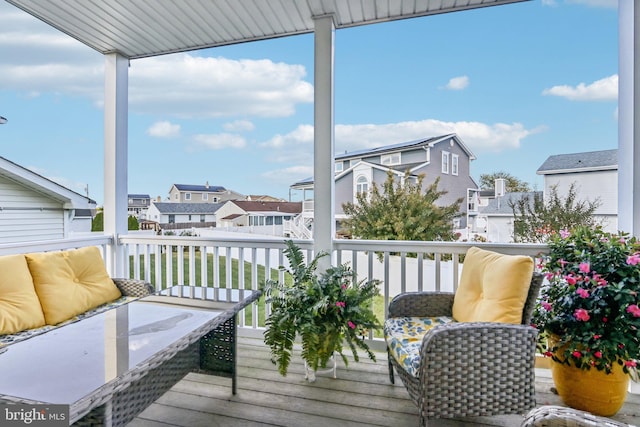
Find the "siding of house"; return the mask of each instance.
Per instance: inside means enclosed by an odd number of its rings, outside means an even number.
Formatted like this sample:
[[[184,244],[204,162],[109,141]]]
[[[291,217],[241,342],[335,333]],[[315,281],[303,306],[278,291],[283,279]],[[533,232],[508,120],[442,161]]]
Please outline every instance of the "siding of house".
[[[545,196],[549,194],[552,186],[557,185],[557,190],[559,195],[566,195],[572,183],[576,182],[577,200],[580,201],[587,200],[592,202],[599,198],[600,205],[593,214],[603,221],[603,227],[608,231],[614,232],[617,231],[617,208],[618,204],[617,181],[617,170],[602,170],[600,171],[585,171],[579,172],[548,175],[544,176]]]
[[[216,213],[216,226],[219,227],[242,226],[248,226],[248,216],[245,215],[248,213],[234,203],[228,202],[221,206]],[[231,215],[241,215],[233,220],[224,220],[224,218]]]
[[[12,243],[26,241],[32,241],[65,238],[65,212],[61,203],[54,200],[4,177],[0,177],[0,243]]]

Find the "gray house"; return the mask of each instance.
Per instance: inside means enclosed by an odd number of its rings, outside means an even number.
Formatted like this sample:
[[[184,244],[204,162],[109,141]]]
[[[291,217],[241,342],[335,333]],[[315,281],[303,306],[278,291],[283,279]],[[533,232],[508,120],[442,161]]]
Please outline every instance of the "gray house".
[[[439,189],[448,191],[438,202],[442,205],[450,205],[460,198],[464,200],[460,207],[461,216],[454,228],[466,228],[466,218],[468,189],[476,189],[477,185],[470,175],[470,162],[475,159],[474,155],[455,133],[436,137],[417,140],[370,149],[344,153],[335,156],[335,214],[337,222],[344,218],[343,203],[356,202],[356,194],[370,191],[374,185],[381,186],[387,178],[389,170],[400,180],[407,170],[414,179],[421,174],[425,176],[423,183],[425,188],[440,177]],[[303,191],[303,215],[308,224],[312,216],[313,202],[306,194],[311,194],[314,186],[313,178],[308,178],[290,186],[291,191]]]
[[[552,187],[556,187],[559,195],[566,196],[571,184],[575,184],[577,200],[599,201],[599,205],[593,215],[602,223],[604,229],[615,233],[618,228],[618,149],[555,155],[549,156],[537,170],[537,174],[544,176],[544,193],[546,198]]]
[[[175,203],[218,203],[230,200],[239,200],[244,199],[243,195],[234,191],[229,190],[222,186],[212,186],[207,183],[204,185],[180,184],[173,184],[169,191],[169,201]]]
[[[68,238],[73,232],[90,232],[92,215],[96,208],[96,202],[0,156],[0,243],[8,243]]]

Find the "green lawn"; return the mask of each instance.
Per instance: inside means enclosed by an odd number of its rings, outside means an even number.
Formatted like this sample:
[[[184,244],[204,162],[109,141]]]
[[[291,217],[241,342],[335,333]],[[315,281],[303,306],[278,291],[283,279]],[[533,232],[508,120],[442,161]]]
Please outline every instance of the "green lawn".
[[[151,282],[157,289],[164,288],[176,284],[178,276],[178,261],[177,252],[172,253],[172,270],[173,284],[166,284],[166,259],[164,255],[160,257],[162,274],[161,283],[156,280],[156,263],[155,254],[149,254]],[[212,287],[214,276],[219,278],[220,287],[227,288],[226,277],[226,257],[219,256],[219,271],[214,271],[213,254],[207,254],[207,274],[208,286]],[[374,311],[382,324],[384,320],[384,297],[380,295],[373,300]],[[202,253],[198,250],[195,254],[195,281],[197,286],[201,286],[201,275]],[[244,289],[251,289],[252,279],[252,263],[244,261]],[[238,259],[232,259],[231,266],[232,288],[238,288],[238,277],[239,263]],[[265,316],[265,307],[264,298],[260,298],[258,302],[258,326],[264,326]],[[265,266],[257,265],[257,279],[258,287],[263,286],[265,279]],[[183,265],[185,281],[190,275],[188,258],[185,254]],[[252,310],[245,310],[245,324],[252,325]],[[144,277],[144,256],[140,256],[140,277]],[[278,280],[279,269],[271,269],[271,279]],[[132,278],[134,273],[133,257],[130,257],[130,273]],[[374,337],[382,337],[382,331],[376,331]]]

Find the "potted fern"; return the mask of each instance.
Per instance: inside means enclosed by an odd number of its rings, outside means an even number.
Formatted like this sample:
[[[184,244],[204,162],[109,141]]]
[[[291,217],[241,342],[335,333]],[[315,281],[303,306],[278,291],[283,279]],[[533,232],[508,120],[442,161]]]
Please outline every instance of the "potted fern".
[[[291,241],[286,241],[287,248],[283,251],[289,262],[289,267],[280,266],[280,270],[286,272],[284,281],[266,280],[263,288],[266,302],[271,304],[271,312],[265,323],[264,339],[271,351],[271,359],[282,375],[286,375],[292,355],[294,342],[299,335],[302,345],[301,356],[312,371],[309,377],[310,382],[314,380],[316,370],[326,368],[329,361],[337,352],[347,367],[348,361],[344,351],[345,344],[351,351],[355,361],[359,361],[358,348],[364,351],[371,360],[375,361],[375,356],[364,339],[364,335],[370,330],[382,328],[372,309],[372,299],[379,294],[379,281],[373,280],[357,282],[353,271],[346,265],[331,267],[321,274],[317,274],[318,260],[329,254],[321,253],[307,264],[300,248]]]

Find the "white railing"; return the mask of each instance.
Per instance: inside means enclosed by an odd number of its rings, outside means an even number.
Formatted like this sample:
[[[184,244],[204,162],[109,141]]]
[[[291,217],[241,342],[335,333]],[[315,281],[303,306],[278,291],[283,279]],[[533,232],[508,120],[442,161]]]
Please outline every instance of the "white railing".
[[[128,235],[119,237],[119,242],[127,247],[125,253],[129,261],[131,278],[142,279],[152,282],[158,289],[176,285],[219,287],[231,287],[243,289],[260,289],[264,282],[265,272],[270,272],[271,277],[282,279],[284,274],[278,271],[278,267],[285,264],[286,260],[283,252],[286,246],[282,238],[216,238],[208,237],[144,236]],[[531,244],[505,244],[438,242],[336,240],[332,260],[334,264],[348,263],[360,279],[377,279],[381,281],[381,291],[385,312],[391,298],[401,292],[427,290],[455,291],[462,266],[460,256],[471,246],[477,246],[503,253],[528,255],[533,257],[547,250],[547,245]],[[264,317],[268,315],[268,306],[254,304],[247,324],[243,316],[239,320],[239,326],[259,331]],[[313,256],[313,242],[308,240],[294,240],[303,250],[308,260]]]
[[[0,244],[0,255],[21,254],[35,252],[39,252],[72,249],[89,246],[98,246],[101,250],[104,257],[108,246],[113,244],[113,237],[100,234],[92,235],[82,236],[65,239],[27,242]]]
[[[282,280],[285,274],[278,269],[287,262],[284,255],[285,239],[275,237],[198,237],[131,234],[117,237],[118,244],[123,245],[122,258],[114,261],[127,264],[125,276],[150,282],[158,289],[179,285],[249,289],[261,289],[265,279],[265,271],[271,278]],[[401,292],[428,290],[455,291],[462,266],[460,256],[473,245],[503,253],[528,255],[533,257],[548,250],[546,245],[532,244],[501,244],[479,243],[393,241],[336,240],[332,261],[334,265],[348,263],[360,280],[376,279],[381,281],[381,291],[385,312],[391,298]],[[113,241],[111,237],[97,234],[68,239],[0,245],[0,255],[70,249],[88,246],[98,246],[106,258]],[[262,303],[252,305],[249,313],[239,317],[239,324],[245,333],[261,333],[264,319],[269,313],[269,307]],[[309,260],[313,255],[313,240],[294,240]]]
[[[301,214],[296,216],[290,220],[286,220],[283,222],[284,228],[284,234],[296,239],[312,239],[312,233],[309,227],[310,222],[309,218]]]

